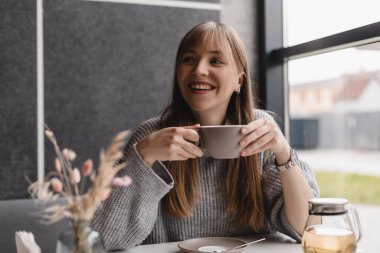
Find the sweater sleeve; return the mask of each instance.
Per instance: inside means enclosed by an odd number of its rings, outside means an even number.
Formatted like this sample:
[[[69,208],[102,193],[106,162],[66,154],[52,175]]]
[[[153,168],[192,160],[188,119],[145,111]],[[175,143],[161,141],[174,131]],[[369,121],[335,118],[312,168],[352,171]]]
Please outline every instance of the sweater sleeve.
[[[271,229],[278,231],[291,237],[297,241],[302,239],[289,223],[285,215],[284,200],[280,177],[280,173],[276,167],[274,154],[271,152],[264,152],[262,159],[262,174],[263,190],[267,215]],[[319,190],[315,176],[309,165],[303,161],[298,160],[298,165],[314,194],[317,198],[319,195]],[[261,110],[255,110],[255,114],[256,118],[268,118],[273,120],[272,116]]]
[[[158,208],[160,200],[168,193],[173,186],[173,180],[166,168],[161,162],[155,162],[151,168],[146,164],[137,151],[135,145],[137,141],[152,132],[156,129],[157,122],[151,121],[141,125],[131,137],[125,149],[124,158],[126,162],[126,166],[119,172],[119,176],[128,176],[132,178],[132,184],[127,187],[113,187],[112,191],[108,199],[102,203],[96,212],[92,220],[92,227],[101,234],[104,244],[106,250],[125,249],[142,243],[146,237],[150,234],[154,226],[157,216]]]

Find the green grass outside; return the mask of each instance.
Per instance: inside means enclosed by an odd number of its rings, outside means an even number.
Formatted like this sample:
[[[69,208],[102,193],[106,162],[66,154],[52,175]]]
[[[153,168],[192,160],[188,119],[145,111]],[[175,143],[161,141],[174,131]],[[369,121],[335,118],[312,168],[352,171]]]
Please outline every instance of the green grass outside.
[[[355,203],[375,205],[380,205],[380,177],[376,176],[363,175],[354,173],[330,172],[320,171],[316,171],[316,175],[320,190],[321,197],[340,197],[347,198],[351,203]]]

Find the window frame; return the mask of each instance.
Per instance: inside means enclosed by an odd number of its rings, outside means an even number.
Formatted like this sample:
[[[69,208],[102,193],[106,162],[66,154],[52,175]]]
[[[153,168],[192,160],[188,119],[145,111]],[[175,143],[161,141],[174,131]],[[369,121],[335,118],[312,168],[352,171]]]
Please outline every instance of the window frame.
[[[337,50],[368,44],[380,41],[380,22],[374,23],[313,40],[303,43],[287,47],[284,46],[284,32],[285,28],[283,17],[284,2],[280,0],[275,1],[271,0],[258,0],[257,9],[257,18],[259,42],[258,45],[258,81],[259,83],[257,96],[259,101],[263,102],[259,105],[264,109],[272,111],[277,114],[282,121],[278,122],[285,136],[289,139],[289,105],[288,101],[289,95],[289,88],[287,74],[287,65],[289,60],[320,54]]]

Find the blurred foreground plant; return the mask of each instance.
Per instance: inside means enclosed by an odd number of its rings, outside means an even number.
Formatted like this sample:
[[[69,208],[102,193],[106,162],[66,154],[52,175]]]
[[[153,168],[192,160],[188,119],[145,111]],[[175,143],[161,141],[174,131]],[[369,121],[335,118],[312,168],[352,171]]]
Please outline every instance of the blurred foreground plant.
[[[125,166],[126,161],[120,163],[122,156],[122,149],[126,143],[125,139],[129,135],[129,131],[124,131],[117,134],[108,147],[100,152],[99,167],[95,171],[93,167],[93,161],[90,159],[84,162],[80,170],[72,166],[72,162],[76,159],[76,153],[70,149],[61,149],[52,130],[45,126],[45,135],[52,143],[54,147],[56,155],[55,162],[55,171],[49,172],[43,181],[36,181],[29,186],[28,190],[32,197],[43,202],[44,204],[53,203],[53,204],[42,210],[42,219],[48,223],[53,223],[65,218],[72,220],[75,237],[76,248],[74,252],[89,252],[81,249],[83,243],[84,237],[79,230],[84,220],[87,224],[90,221],[99,205],[109,196],[112,186],[121,187],[128,186],[133,181],[128,176],[120,177],[116,177],[117,173]],[[91,185],[87,191],[84,191],[86,181],[90,181]],[[56,200],[63,197],[64,201],[57,202]]]

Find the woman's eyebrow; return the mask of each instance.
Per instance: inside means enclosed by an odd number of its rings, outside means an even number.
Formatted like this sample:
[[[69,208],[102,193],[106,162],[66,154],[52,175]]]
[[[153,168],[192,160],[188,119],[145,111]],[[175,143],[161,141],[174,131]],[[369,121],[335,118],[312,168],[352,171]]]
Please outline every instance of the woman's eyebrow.
[[[209,52],[212,54],[223,54],[223,52],[219,50],[213,50]]]
[[[223,51],[219,50],[211,50],[207,52],[208,54],[217,55],[224,55]],[[196,50],[190,49],[191,50],[187,50],[183,53],[186,54],[197,54]]]

